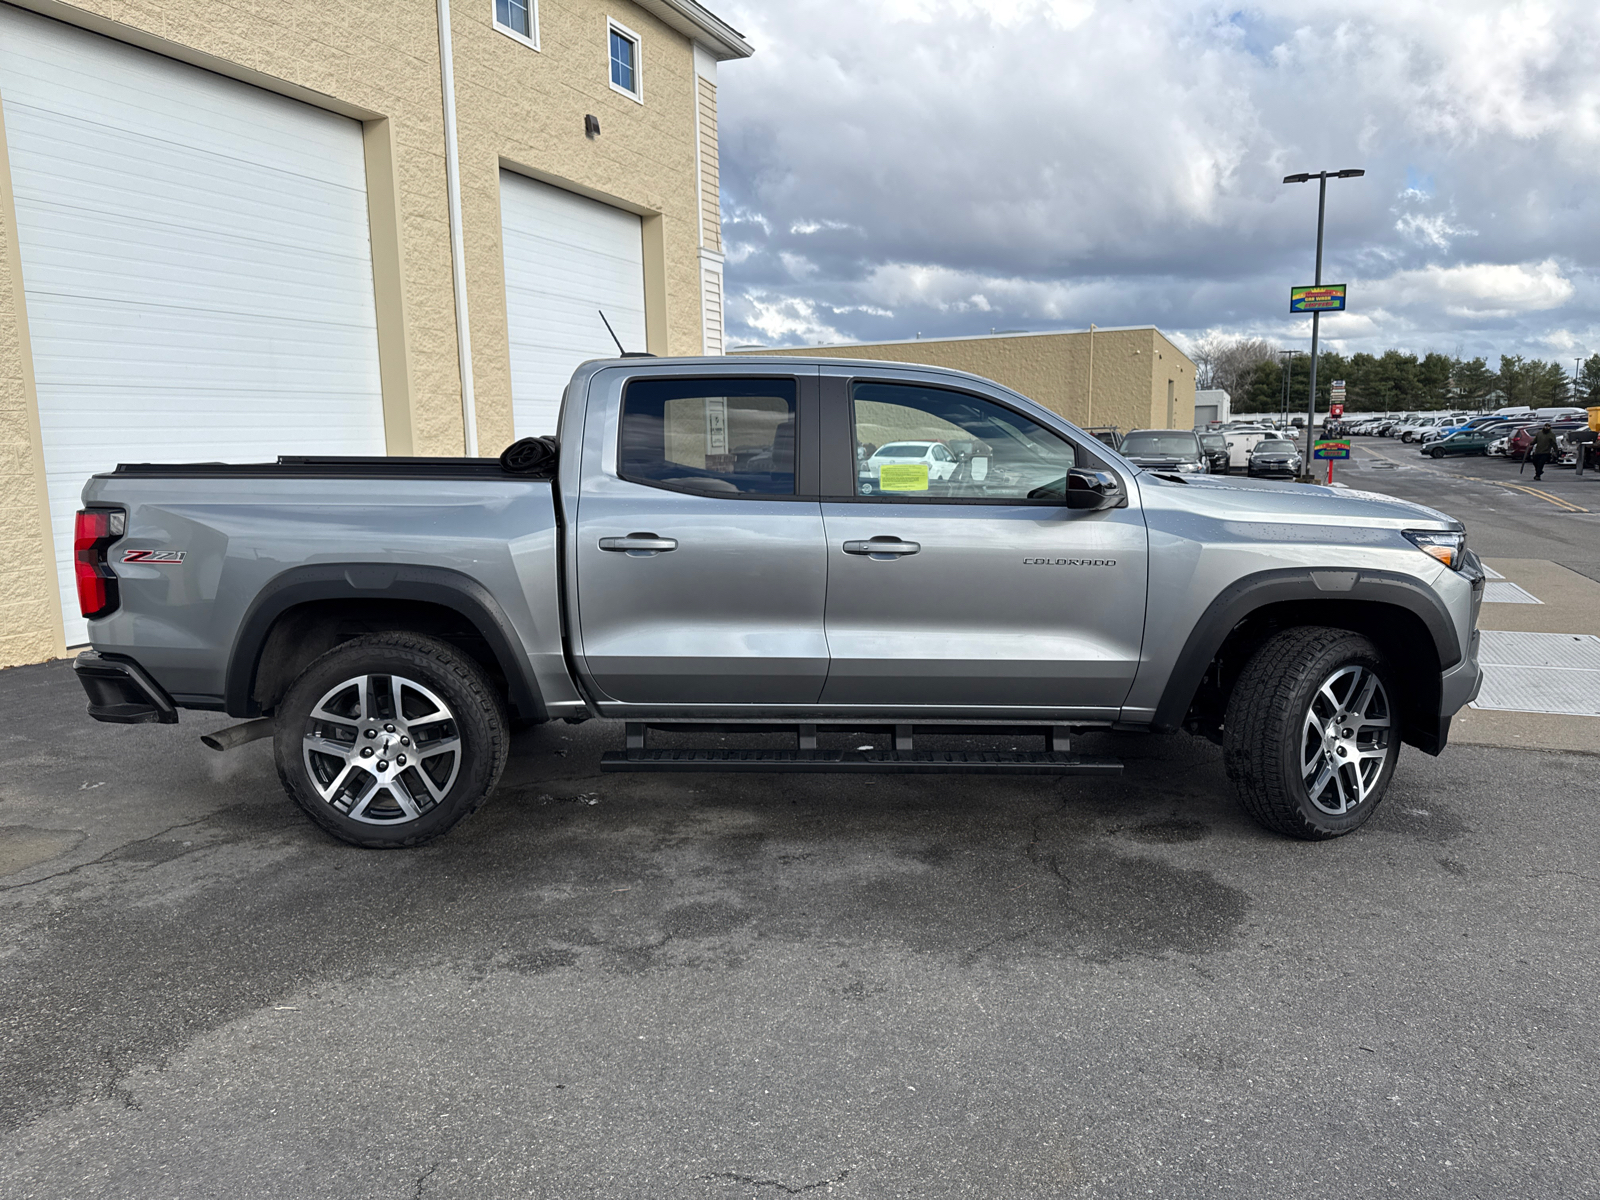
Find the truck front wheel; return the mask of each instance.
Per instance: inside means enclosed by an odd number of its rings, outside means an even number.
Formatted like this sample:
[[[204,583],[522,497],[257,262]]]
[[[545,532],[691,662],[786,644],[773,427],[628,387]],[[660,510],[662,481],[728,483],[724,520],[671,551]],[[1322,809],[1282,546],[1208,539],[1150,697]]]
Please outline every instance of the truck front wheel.
[[[289,688],[275,715],[275,759],[286,792],[317,824],[346,842],[372,848],[413,847],[445,832],[478,807],[499,778],[508,754],[507,719],[500,697],[480,666],[447,642],[420,634],[382,633],[353,638],[316,659]]]
[[[1298,839],[1322,840],[1350,833],[1370,818],[1387,790],[1398,754],[1399,742],[1391,669],[1370,640],[1349,631],[1323,627],[1299,627],[1276,634],[1259,649],[1243,669],[1230,696],[1225,715],[1223,744],[1226,769],[1236,794],[1249,815],[1266,828]]]

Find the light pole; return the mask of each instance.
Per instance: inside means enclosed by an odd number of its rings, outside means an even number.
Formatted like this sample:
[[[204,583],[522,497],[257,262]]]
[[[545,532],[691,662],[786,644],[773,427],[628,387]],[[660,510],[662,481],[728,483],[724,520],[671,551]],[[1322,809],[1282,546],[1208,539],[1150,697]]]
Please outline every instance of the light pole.
[[[1297,350],[1286,350],[1279,352],[1282,365],[1283,385],[1282,389],[1281,418],[1286,429],[1288,422],[1288,413],[1289,405],[1292,395],[1292,360],[1305,353]]]
[[[1294,174],[1284,177],[1283,183],[1304,183],[1314,178],[1319,180],[1319,202],[1314,286],[1321,286],[1321,277],[1326,185],[1328,178],[1352,178],[1364,176],[1363,169],[1344,169],[1344,170]],[[1314,439],[1317,364],[1320,312],[1314,310],[1311,356],[1304,469],[1301,482],[1310,482]]]

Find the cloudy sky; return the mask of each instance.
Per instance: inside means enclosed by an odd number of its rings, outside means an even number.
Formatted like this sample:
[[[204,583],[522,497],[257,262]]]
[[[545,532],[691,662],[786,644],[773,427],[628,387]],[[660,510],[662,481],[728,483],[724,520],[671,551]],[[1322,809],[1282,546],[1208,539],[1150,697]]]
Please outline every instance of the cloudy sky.
[[[1600,4],[1392,0],[1281,0],[1240,6],[1178,0],[712,0],[712,6],[753,41],[756,57],[723,66],[719,79],[730,342],[784,345],[1152,323],[1183,337],[1219,330],[1305,345],[1310,321],[1287,316],[1288,286],[1312,282],[1317,184],[1282,185],[1285,173],[1365,167],[1365,179],[1330,181],[1324,281],[1350,284],[1350,313],[1323,319],[1323,336],[1344,352],[1389,348],[1564,359],[1600,348]]]

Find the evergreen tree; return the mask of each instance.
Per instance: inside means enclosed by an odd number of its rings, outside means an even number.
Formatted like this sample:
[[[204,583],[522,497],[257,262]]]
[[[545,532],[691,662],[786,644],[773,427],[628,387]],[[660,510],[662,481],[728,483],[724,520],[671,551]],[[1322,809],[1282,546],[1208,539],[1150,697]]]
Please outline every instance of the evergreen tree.
[[[1446,407],[1454,403],[1452,384],[1453,362],[1448,356],[1430,351],[1418,365],[1416,373],[1419,385],[1429,407]]]
[[[1483,408],[1487,407],[1495,385],[1495,374],[1489,370],[1483,356],[1470,360],[1456,359],[1453,364],[1452,375],[1452,385],[1458,402],[1465,407]]]
[[[1534,407],[1551,407],[1570,403],[1571,380],[1559,362],[1545,362],[1536,360],[1529,364],[1529,380],[1530,392],[1533,398],[1531,402]]]
[[[1583,362],[1578,377],[1578,386],[1579,398],[1574,401],[1587,406],[1600,406],[1600,354],[1595,354]]]

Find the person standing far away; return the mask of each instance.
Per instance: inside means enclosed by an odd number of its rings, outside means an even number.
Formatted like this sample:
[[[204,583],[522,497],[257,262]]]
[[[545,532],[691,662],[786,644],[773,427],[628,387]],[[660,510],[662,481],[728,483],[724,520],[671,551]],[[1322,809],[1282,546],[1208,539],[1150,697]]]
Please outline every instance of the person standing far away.
[[[1556,441],[1551,424],[1545,423],[1533,440],[1529,457],[1535,467],[1534,482],[1541,481],[1543,470],[1556,452]]]

